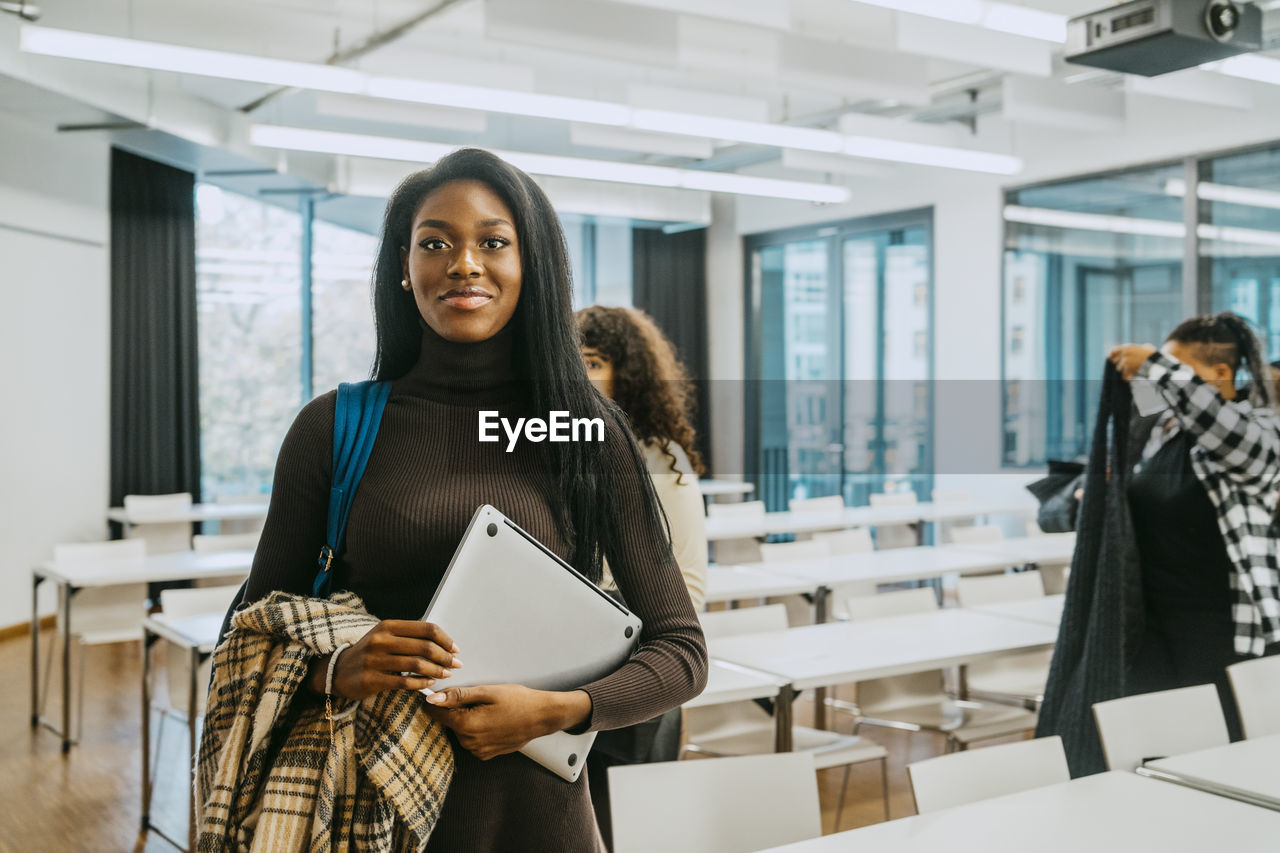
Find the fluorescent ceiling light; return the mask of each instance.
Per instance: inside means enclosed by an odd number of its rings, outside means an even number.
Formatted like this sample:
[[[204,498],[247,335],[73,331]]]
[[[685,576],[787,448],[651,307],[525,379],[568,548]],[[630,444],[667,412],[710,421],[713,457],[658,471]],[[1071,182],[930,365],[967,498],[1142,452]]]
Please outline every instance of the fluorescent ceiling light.
[[[1256,229],[1202,224],[1197,227],[1197,233],[1200,239],[1258,246],[1280,247],[1280,233]]]
[[[1060,228],[1112,232],[1145,236],[1183,238],[1187,233],[1182,223],[1120,216],[1085,213],[1009,205],[1004,208],[1005,221]]]
[[[1280,192],[1212,183],[1202,182],[1197,184],[1197,196],[1204,200],[1270,209],[1280,210]],[[1165,193],[1170,196],[1184,197],[1186,193],[1186,183],[1181,179],[1172,179],[1165,183]]]
[[[830,203],[843,203],[851,197],[848,188],[830,185],[762,178],[751,176],[519,152],[494,151],[499,157],[532,174],[581,179]],[[408,140],[269,125],[252,125],[249,132],[249,143],[263,147],[403,161],[424,164],[439,160],[458,146]]]
[[[854,0],[860,3],[955,23],[977,26],[992,30],[1060,44],[1066,41],[1067,16],[992,0]]]
[[[364,92],[366,75],[356,70],[320,64],[295,62],[63,30],[24,24],[20,31],[20,50],[29,53],[157,70],[324,91],[355,94]]]
[[[413,103],[610,126],[824,153],[837,153],[880,160],[1011,175],[1021,169],[1021,161],[1012,157],[941,146],[924,146],[871,137],[849,136],[833,131],[766,122],[711,117],[699,114],[642,108],[605,101],[375,75],[322,64],[301,63],[26,25],[21,27],[20,49],[29,53],[320,91],[354,94]]]

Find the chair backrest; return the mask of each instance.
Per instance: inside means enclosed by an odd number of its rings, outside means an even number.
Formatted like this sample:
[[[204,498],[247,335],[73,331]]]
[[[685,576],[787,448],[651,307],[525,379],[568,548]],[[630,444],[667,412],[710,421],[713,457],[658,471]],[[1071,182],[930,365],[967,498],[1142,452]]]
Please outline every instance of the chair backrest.
[[[71,543],[54,545],[54,563],[59,566],[89,566],[107,561],[124,560],[141,560],[147,556],[147,544],[145,539],[123,539],[111,541],[84,543]]]
[[[636,853],[696,851],[700,853],[744,853],[819,837],[821,830],[816,774],[811,752],[793,752],[737,757],[668,762],[610,767],[609,782],[614,853]]]
[[[917,503],[917,497],[914,491],[908,491],[885,493],[874,493],[869,496],[869,504],[873,507],[911,506]]]
[[[787,543],[763,543],[759,547],[762,562],[768,563],[781,562],[793,560],[818,559],[830,556],[831,552],[828,544],[821,540],[804,540]]]
[[[699,615],[705,638],[710,639],[754,633],[785,630],[789,627],[785,604],[770,604],[762,606],[704,612]]]
[[[1070,774],[1061,737],[1051,736],[940,756],[909,764],[907,769],[918,813],[923,814],[1017,792],[1070,781]]]
[[[1108,769],[1133,771],[1146,759],[1172,756],[1227,744],[1229,740],[1223,712],[1215,685],[1208,684],[1131,696],[1094,704],[1093,711]]]
[[[160,593],[160,602],[161,608],[166,617],[173,620],[212,613],[223,614],[231,605],[239,589],[239,584],[209,587],[164,589]]]
[[[1001,526],[993,524],[983,525],[957,526],[949,528],[949,534],[950,542],[954,544],[981,544],[1001,541],[1005,537]]]
[[[193,496],[188,492],[157,495],[126,495],[123,502],[124,508],[130,515],[136,514],[140,515],[153,514],[190,508],[193,502]]]
[[[734,503],[712,503],[707,506],[707,514],[709,518],[750,517],[760,516],[766,514],[766,507],[764,501],[745,501]]]
[[[234,550],[256,550],[261,535],[260,531],[254,532],[213,535],[198,534],[192,537],[192,546],[194,551],[201,553]]]
[[[1026,537],[1040,537],[1046,535],[1040,526],[1038,522],[1034,520],[1025,522],[1024,529]]]
[[[831,555],[842,555],[871,552],[874,548],[874,542],[869,528],[856,528],[846,530],[813,534],[813,541],[826,542]]]
[[[1226,668],[1239,711],[1243,733],[1246,738],[1253,738],[1280,733],[1280,654],[1243,661]]]
[[[856,596],[845,599],[845,607],[850,619],[856,621],[926,612],[938,609],[938,603],[935,591],[928,586],[914,589],[898,590],[867,596]]]
[[[1043,584],[1039,571],[1026,571],[987,576],[962,577],[957,580],[956,588],[957,602],[961,607],[972,607],[987,604],[1028,600],[1045,596]]]
[[[793,499],[789,501],[789,511],[794,512],[821,513],[838,512],[844,509],[845,505],[843,497],[838,495],[824,497],[801,499]]]
[[[931,494],[933,503],[969,503],[973,501],[973,493],[968,490],[954,490],[934,489]]]

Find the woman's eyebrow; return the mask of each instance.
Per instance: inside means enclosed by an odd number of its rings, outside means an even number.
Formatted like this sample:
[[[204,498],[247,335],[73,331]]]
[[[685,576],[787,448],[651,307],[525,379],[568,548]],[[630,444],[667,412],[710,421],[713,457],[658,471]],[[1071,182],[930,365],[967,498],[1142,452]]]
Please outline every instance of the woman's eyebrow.
[[[422,221],[417,225],[417,229],[428,228],[434,228],[444,230],[449,230],[451,227],[449,223],[443,220],[433,219],[427,219]]]
[[[418,229],[427,228],[434,228],[444,230],[449,230],[452,226],[447,221],[435,219],[427,219],[420,222],[417,226]],[[503,225],[510,227],[514,227],[508,220],[501,218],[488,218],[477,221],[476,226],[480,228],[485,228]]]

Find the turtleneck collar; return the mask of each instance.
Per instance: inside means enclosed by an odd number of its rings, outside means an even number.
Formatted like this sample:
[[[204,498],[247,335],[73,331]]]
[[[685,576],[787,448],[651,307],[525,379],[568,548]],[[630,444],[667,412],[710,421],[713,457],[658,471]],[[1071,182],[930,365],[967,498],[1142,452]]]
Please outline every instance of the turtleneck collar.
[[[394,384],[394,392],[456,405],[487,404],[520,400],[523,383],[521,372],[516,368],[515,336],[512,322],[488,340],[472,343],[462,343],[445,340],[420,320],[422,334],[419,357],[412,369]]]

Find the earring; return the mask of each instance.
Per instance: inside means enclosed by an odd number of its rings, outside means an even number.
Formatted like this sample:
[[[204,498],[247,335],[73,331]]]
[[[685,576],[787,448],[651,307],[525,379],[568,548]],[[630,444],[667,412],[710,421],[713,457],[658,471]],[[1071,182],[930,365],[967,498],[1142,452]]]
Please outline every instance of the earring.
[[[406,291],[408,291],[412,288],[407,278],[402,280],[402,288]]]

